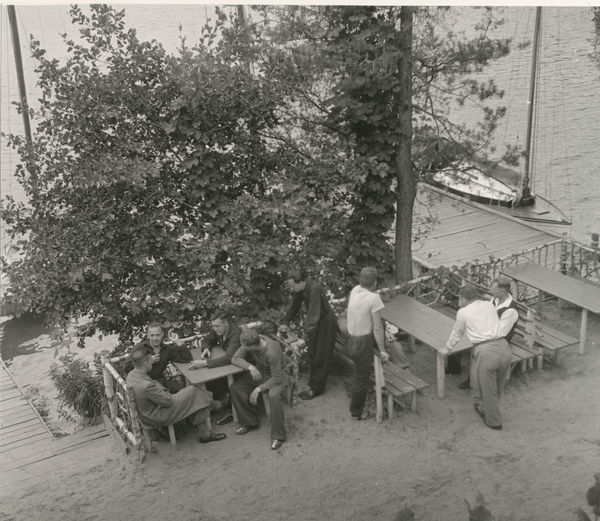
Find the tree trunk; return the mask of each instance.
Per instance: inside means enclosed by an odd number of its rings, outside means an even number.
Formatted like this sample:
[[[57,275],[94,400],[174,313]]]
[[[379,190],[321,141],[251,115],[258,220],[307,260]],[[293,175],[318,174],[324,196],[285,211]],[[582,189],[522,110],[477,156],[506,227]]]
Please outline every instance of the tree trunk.
[[[399,63],[400,90],[399,95],[401,100],[399,114],[401,140],[396,160],[398,187],[396,214],[395,252],[395,270],[396,284],[413,279],[412,258],[412,219],[414,202],[416,195],[416,179],[413,173],[411,154],[412,130],[412,51],[413,8],[404,6],[400,9],[401,29],[400,34],[401,56]]]

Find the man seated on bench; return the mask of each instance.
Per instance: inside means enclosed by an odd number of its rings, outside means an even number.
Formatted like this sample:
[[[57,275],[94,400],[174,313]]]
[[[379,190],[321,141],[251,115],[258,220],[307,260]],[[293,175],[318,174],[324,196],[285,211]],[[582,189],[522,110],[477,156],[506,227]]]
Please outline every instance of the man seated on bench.
[[[148,324],[146,332],[146,337],[132,348],[132,352],[137,348],[145,347],[153,354],[153,363],[151,369],[148,373],[149,377],[157,381],[164,386],[172,393],[176,392],[186,386],[177,378],[169,378],[167,374],[171,371],[179,372],[170,362],[180,362],[184,363],[191,362],[193,359],[190,349],[181,343],[177,334],[172,332],[169,336],[172,344],[165,344],[164,337],[163,327],[160,322],[154,321]]]
[[[230,387],[231,402],[238,414],[240,426],[236,431],[238,435],[243,435],[259,426],[259,422],[256,407],[258,397],[262,392],[264,400],[269,400],[271,415],[271,448],[276,451],[287,438],[281,393],[288,385],[288,376],[283,352],[278,343],[250,329],[240,335],[241,347],[232,358],[232,363],[248,372],[237,379]],[[256,366],[248,361],[249,355],[253,355]]]
[[[158,427],[157,431],[161,438],[169,440],[169,435],[161,431],[159,427],[164,427],[185,419],[192,425],[197,426],[200,435],[198,440],[201,444],[226,439],[226,433],[212,433],[205,422],[209,418],[211,409],[218,410],[222,409],[224,404],[218,401],[213,400],[210,392],[192,385],[172,394],[160,383],[149,376],[153,366],[153,358],[152,351],[147,346],[139,345],[134,347],[130,355],[135,368],[127,375],[126,384],[132,389],[136,406],[141,423],[145,426],[152,427]]]
[[[489,301],[480,299],[476,289],[472,286],[464,286],[459,293],[459,302],[460,308],[456,317],[456,322],[448,340],[446,347],[439,350],[439,354],[448,354],[465,333],[474,347],[474,373],[476,386],[475,409],[487,426],[496,430],[501,430],[502,426],[500,410],[500,401],[505,383],[509,373],[512,356],[512,352],[506,339],[500,336],[500,321],[494,305]]]

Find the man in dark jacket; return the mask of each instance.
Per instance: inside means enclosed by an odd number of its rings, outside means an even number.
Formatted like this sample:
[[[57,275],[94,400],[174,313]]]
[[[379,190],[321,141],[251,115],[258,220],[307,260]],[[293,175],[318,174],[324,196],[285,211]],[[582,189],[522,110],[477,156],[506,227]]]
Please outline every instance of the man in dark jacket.
[[[309,279],[302,270],[294,270],[289,274],[287,285],[294,295],[290,306],[279,328],[279,332],[286,332],[290,321],[299,313],[303,302],[306,308],[306,315],[304,321],[304,335],[306,339],[308,359],[310,370],[308,389],[298,394],[302,399],[309,400],[323,393],[327,379],[337,332],[337,318],[330,306],[324,290],[316,281]]]
[[[152,361],[152,367],[146,375],[164,385],[172,394],[185,387],[177,379],[167,378],[168,366],[170,362],[176,362],[187,363],[193,360],[190,350],[180,342],[177,334],[171,333],[168,337],[174,344],[165,344],[163,328],[161,323],[155,321],[148,324],[146,338],[132,348],[132,353],[137,349],[145,347],[153,354]]]

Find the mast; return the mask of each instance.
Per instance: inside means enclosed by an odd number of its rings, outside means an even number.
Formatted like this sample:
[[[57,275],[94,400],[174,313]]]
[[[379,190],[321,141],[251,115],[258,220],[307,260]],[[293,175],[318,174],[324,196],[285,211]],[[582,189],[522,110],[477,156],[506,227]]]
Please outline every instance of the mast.
[[[529,96],[528,103],[526,142],[524,170],[524,174],[522,182],[522,195],[521,200],[524,202],[533,197],[530,187],[530,173],[532,136],[535,93],[535,87],[539,41],[539,36],[541,25],[541,7],[537,7],[536,12],[531,67]]]
[[[15,5],[8,5],[7,7],[11,32],[15,61],[20,99],[22,110],[22,115],[25,135],[27,143],[31,148],[32,145],[32,136],[29,116],[23,67],[19,36],[16,16]]]

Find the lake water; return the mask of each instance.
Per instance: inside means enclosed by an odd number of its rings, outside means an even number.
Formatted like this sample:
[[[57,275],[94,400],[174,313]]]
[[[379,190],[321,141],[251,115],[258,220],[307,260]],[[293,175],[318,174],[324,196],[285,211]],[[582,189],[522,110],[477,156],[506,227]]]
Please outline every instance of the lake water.
[[[594,28],[591,10],[587,7],[561,8],[544,8],[544,47],[541,71],[540,107],[535,154],[535,191],[556,203],[573,221],[572,237],[589,244],[590,233],[600,231],[600,190],[599,186],[600,142],[600,76],[599,40]],[[157,39],[171,53],[178,47],[181,26],[188,45],[196,41],[208,16],[214,18],[213,6],[197,5],[131,4],[117,7],[126,10],[126,25],[136,28],[141,40]],[[28,48],[29,34],[41,41],[49,56],[64,61],[66,57],[66,47],[58,34],[65,32],[73,39],[77,34],[68,14],[68,5],[56,6],[18,6],[17,10],[29,103],[34,106],[38,97],[34,67]],[[498,131],[497,143],[500,148],[503,142],[522,145],[525,132],[530,48],[513,53],[501,62],[493,64],[485,75],[493,78],[507,92],[503,102],[508,108],[507,118]],[[2,115],[1,126],[3,132],[22,132],[22,120],[9,103],[19,98],[6,10],[2,7]],[[505,8],[503,13],[509,22],[496,34],[513,37],[520,42],[532,39],[534,7]],[[23,191],[12,176],[18,157],[7,150],[4,141],[1,147],[1,186],[3,196],[9,194],[18,199],[23,199]],[[461,23],[466,30],[472,17],[466,10]],[[6,238],[2,227],[2,253],[6,244]]]

